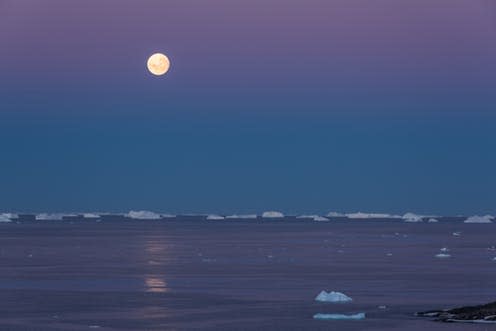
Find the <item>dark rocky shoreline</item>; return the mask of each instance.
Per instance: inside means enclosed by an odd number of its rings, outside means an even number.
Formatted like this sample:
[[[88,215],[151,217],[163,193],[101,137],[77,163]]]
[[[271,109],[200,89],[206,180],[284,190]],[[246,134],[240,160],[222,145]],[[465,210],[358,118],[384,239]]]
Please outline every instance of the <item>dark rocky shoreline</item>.
[[[496,302],[492,302],[487,304],[474,306],[468,306],[446,310],[436,310],[421,312],[417,312],[415,316],[426,317],[434,317],[436,321],[445,322],[452,322],[475,323],[496,323]]]

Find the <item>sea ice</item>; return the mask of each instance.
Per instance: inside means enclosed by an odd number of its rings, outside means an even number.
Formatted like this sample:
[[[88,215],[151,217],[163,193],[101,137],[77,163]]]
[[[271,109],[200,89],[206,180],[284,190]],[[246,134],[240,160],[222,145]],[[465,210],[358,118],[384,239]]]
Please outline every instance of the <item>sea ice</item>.
[[[0,223],[9,223],[13,221],[9,218],[5,216],[3,215],[5,214],[0,214]]]
[[[158,214],[150,211],[131,211],[125,215],[129,218],[143,220],[156,220],[161,218],[162,217]]]
[[[84,213],[83,216],[85,218],[95,219],[100,218],[100,215],[93,213]]]
[[[331,320],[362,320],[366,318],[365,313],[359,313],[350,315],[340,314],[330,314],[318,313],[313,316],[314,319]]]
[[[302,216],[298,216],[297,219],[310,219],[314,221],[329,221],[329,219],[325,217],[317,215],[300,215]]]
[[[17,214],[13,213],[0,213],[0,217],[4,217],[7,218],[11,220],[16,219],[20,218],[19,217]]]
[[[267,211],[262,214],[263,219],[264,218],[284,218],[284,214],[280,212],[276,211]]]
[[[453,236],[457,236],[457,237],[461,236],[461,232],[457,231],[459,232],[453,232],[452,234]]]
[[[442,252],[447,252],[450,250],[448,248],[444,247],[439,250]]]
[[[438,220],[434,218],[430,218],[428,221],[428,223],[438,223],[439,221]]]
[[[329,212],[327,215],[327,217],[344,217],[345,215],[341,213],[335,212]]]
[[[480,216],[476,215],[474,216],[469,217],[463,222],[466,223],[492,223],[492,220],[494,217],[490,215]]]
[[[332,292],[327,292],[324,290],[322,290],[315,299],[316,301],[325,302],[337,302],[341,303],[346,302],[350,302],[354,300],[350,297],[340,292],[330,291]]]
[[[226,219],[222,216],[218,215],[211,214],[213,215],[208,215],[206,219],[209,220],[222,220]]]
[[[440,253],[438,254],[436,254],[435,257],[438,258],[450,258],[451,256],[450,254]]]

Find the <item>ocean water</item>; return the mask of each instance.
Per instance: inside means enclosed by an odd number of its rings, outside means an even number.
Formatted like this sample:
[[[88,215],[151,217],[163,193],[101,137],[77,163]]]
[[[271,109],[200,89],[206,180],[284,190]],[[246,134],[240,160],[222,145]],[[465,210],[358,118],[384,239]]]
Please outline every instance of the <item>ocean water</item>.
[[[0,330],[336,330],[493,330],[496,326],[439,323],[413,316],[416,311],[484,303],[496,300],[496,224],[465,224],[457,219],[446,219],[436,223],[407,223],[400,220],[336,220],[329,222],[315,222],[307,220],[244,220],[206,221],[197,217],[180,217],[163,220],[129,220],[116,216],[102,220],[24,221],[0,224]],[[334,304],[313,300],[322,290],[339,291],[353,298],[352,303]],[[366,314],[365,320],[317,320],[312,317],[316,314]],[[448,258],[436,258],[442,248],[447,248]]]

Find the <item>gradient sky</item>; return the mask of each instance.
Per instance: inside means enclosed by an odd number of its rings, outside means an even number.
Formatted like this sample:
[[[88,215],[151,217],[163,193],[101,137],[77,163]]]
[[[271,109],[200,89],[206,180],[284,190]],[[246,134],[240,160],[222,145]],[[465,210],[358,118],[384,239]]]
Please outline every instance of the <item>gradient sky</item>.
[[[290,213],[341,211],[407,212],[454,214],[496,213],[496,2],[489,0],[263,0],[240,1],[224,0],[124,1],[0,0],[0,211],[122,211],[144,209],[176,213],[187,212],[246,213],[274,209]],[[167,76],[154,77],[145,70],[146,57],[159,50],[169,55],[173,64]]]

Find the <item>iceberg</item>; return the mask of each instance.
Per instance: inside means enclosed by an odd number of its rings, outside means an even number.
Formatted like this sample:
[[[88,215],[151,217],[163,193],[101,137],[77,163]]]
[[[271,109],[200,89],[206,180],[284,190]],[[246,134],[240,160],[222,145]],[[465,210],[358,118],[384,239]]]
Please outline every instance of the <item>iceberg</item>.
[[[3,214],[0,214],[0,223],[9,223],[13,221],[8,217]]]
[[[347,216],[341,213],[335,212],[334,212],[330,212],[325,216],[330,217],[342,217]]]
[[[490,215],[480,216],[476,215],[474,216],[469,217],[463,222],[466,223],[492,223],[492,220],[494,217]]]
[[[125,215],[125,216],[129,218],[143,220],[156,220],[161,218],[162,217],[158,214],[150,211],[132,211],[132,210]]]
[[[263,219],[264,218],[284,218],[284,214],[280,212],[276,211],[267,211],[262,214]]]
[[[405,222],[421,222],[423,221],[422,216],[414,214],[415,213],[407,213],[402,216]]]
[[[37,215],[36,215],[35,219],[38,221],[49,220],[59,220],[57,221],[63,220],[63,217],[66,216],[75,216],[77,215],[69,214],[64,214],[56,213],[52,214],[46,213],[42,213]]]
[[[379,218],[400,218],[399,216],[395,215],[386,214],[382,213],[366,213],[358,212],[356,213],[351,213],[344,215],[347,217],[351,219],[360,219]]]
[[[451,256],[450,254],[442,253],[438,253],[440,254],[436,254],[435,257],[438,258],[450,258]]]
[[[95,219],[100,218],[100,215],[93,213],[84,213],[83,216],[84,218]]]
[[[13,213],[0,213],[0,217],[2,217],[7,218],[11,220],[16,219],[20,218],[19,217],[17,214]]]
[[[310,219],[314,221],[329,221],[329,219],[325,217],[317,215],[302,215],[295,218],[300,219]]]
[[[233,214],[235,215],[231,215],[224,217],[227,219],[256,219],[257,217],[257,215],[255,214],[239,215]]]
[[[175,218],[176,216],[177,215],[169,214],[161,214],[161,216],[160,214],[161,218]]]
[[[325,302],[330,302],[339,303],[350,302],[354,300],[350,297],[340,292],[330,291],[332,292],[327,292],[324,290],[322,290],[315,299],[316,301]]]
[[[350,315],[340,314],[330,314],[318,313],[313,316],[314,319],[329,320],[362,320],[366,317],[365,313],[359,313]]]
[[[438,220],[434,218],[430,218],[428,221],[428,223],[438,223],[439,221]]]
[[[218,215],[215,215],[211,214],[213,215],[208,215],[206,219],[209,220],[223,220],[226,219],[222,216]]]

